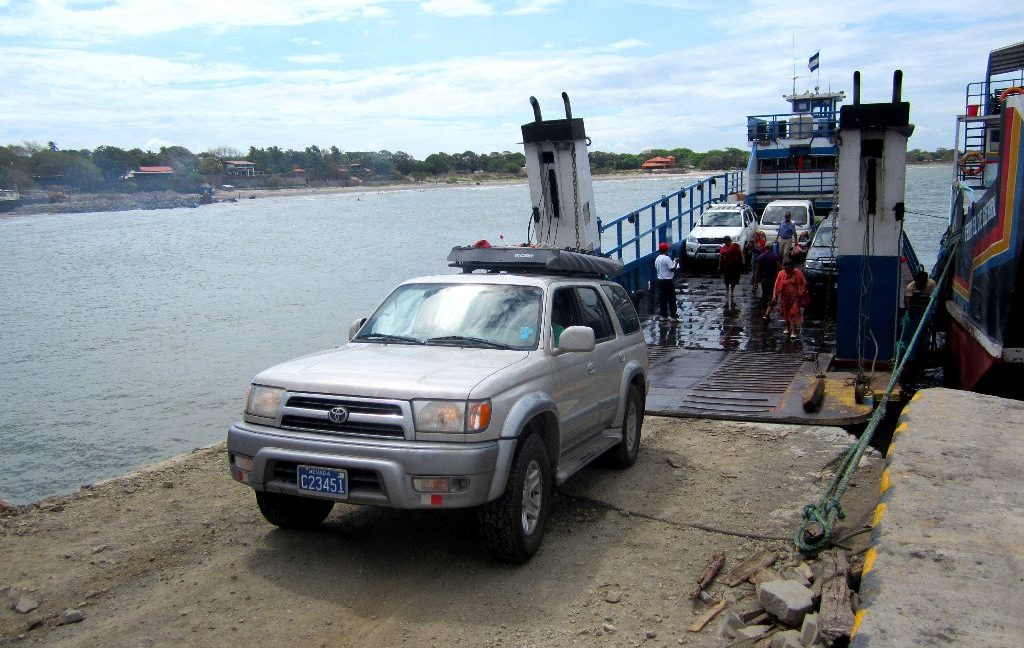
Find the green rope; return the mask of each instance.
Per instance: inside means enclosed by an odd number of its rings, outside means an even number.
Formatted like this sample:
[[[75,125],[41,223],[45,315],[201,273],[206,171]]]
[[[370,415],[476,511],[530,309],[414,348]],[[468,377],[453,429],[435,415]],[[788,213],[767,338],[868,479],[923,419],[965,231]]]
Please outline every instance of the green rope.
[[[895,366],[883,397],[876,399],[871,418],[859,440],[848,449],[831,482],[817,505],[809,504],[804,507],[802,523],[794,535],[794,543],[802,553],[813,555],[829,546],[836,521],[845,518],[839,501],[847,489],[854,472],[877,427],[884,417],[886,406],[911,355],[934,312],[954,258],[958,237],[950,236],[945,244],[948,254],[941,275],[909,343],[903,350],[902,342],[897,344]],[[905,315],[904,327],[910,322]]]

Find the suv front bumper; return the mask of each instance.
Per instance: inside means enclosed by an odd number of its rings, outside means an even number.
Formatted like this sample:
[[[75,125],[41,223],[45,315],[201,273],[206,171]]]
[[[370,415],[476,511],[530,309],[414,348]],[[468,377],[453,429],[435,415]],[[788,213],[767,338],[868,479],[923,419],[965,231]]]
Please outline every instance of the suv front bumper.
[[[341,469],[348,471],[348,497],[343,499],[326,496],[322,498],[357,504],[369,504],[404,509],[427,508],[462,508],[480,505],[504,492],[507,474],[515,448],[515,439],[502,439],[476,443],[411,442],[406,440],[339,437],[295,432],[238,422],[228,429],[228,444],[233,478],[261,491],[298,495],[295,466],[304,465]],[[413,488],[413,477],[451,478],[451,483],[465,482],[458,492],[433,493],[419,492]],[[236,467],[235,454],[252,458],[252,469],[243,477]],[[320,496],[304,493],[308,498]]]

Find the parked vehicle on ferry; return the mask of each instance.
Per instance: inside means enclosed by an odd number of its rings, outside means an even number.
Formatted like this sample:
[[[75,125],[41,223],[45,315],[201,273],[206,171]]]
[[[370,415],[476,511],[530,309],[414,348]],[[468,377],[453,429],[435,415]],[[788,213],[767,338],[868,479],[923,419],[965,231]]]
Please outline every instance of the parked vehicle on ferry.
[[[697,261],[710,261],[717,260],[726,235],[745,249],[748,241],[752,239],[756,225],[756,215],[751,207],[743,203],[714,204],[703,213],[695,226],[687,236],[684,247],[686,256]]]
[[[797,232],[796,239],[800,245],[806,247],[814,231],[814,211],[813,202],[809,200],[773,200],[766,206],[761,216],[759,229],[765,233],[769,244],[775,241],[779,226],[783,221],[786,213],[790,213]]]
[[[834,218],[829,217],[820,224],[810,244],[807,248],[804,266],[804,272],[810,291],[817,293],[824,293],[827,288],[835,291],[838,273],[835,259],[837,244],[835,237],[836,233]]]

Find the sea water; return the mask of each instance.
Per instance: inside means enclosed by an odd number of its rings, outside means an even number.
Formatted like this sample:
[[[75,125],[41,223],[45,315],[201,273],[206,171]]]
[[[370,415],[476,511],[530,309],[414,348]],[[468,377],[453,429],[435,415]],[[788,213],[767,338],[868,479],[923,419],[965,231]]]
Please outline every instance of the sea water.
[[[351,322],[366,315],[398,282],[415,275],[450,272],[445,259],[452,246],[482,239],[515,243],[526,240],[531,214],[528,186],[516,184],[262,198],[189,209],[0,217],[0,305],[0,391],[4,396],[0,419],[0,499],[19,504],[59,494],[225,438],[227,426],[241,414],[243,392],[254,374],[276,362],[345,343]],[[906,225],[926,265],[933,261],[945,224],[949,170],[943,166],[908,168]],[[596,210],[608,220],[651,202],[693,181],[679,175],[595,181]]]

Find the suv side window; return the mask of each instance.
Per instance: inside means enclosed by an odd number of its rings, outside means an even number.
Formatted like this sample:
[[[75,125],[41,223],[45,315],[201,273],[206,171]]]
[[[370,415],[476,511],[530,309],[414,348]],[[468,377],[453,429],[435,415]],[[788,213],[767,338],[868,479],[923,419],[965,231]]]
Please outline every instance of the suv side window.
[[[611,319],[606,307],[597,290],[591,287],[580,287],[576,289],[582,307],[583,325],[591,327],[594,331],[596,342],[614,338],[615,334]]]
[[[640,321],[633,304],[625,290],[620,284],[603,284],[602,287],[611,304],[623,330],[624,334],[628,335],[640,330]]]

